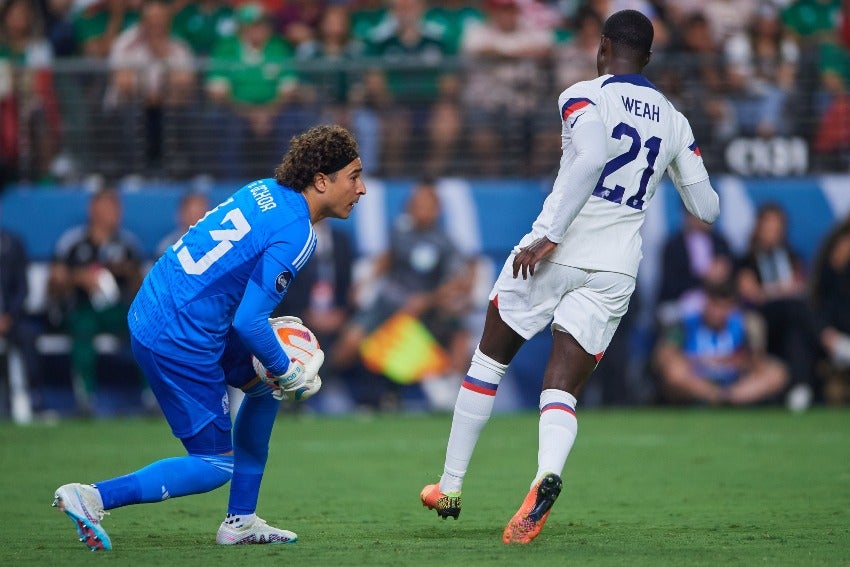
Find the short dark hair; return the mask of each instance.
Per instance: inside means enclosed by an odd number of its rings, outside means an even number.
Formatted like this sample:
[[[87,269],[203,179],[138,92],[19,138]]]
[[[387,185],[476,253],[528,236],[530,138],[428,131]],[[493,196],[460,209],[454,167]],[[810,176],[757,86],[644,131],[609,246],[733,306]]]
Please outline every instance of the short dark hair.
[[[331,176],[343,168],[359,156],[355,137],[346,129],[337,125],[324,125],[312,128],[292,138],[288,150],[279,166],[275,169],[274,178],[279,183],[301,192],[313,183],[314,177],[317,173],[324,173]]]
[[[614,43],[630,48],[644,54],[650,53],[654,36],[654,29],[650,20],[643,14],[635,10],[622,10],[611,15],[604,23],[602,34]]]

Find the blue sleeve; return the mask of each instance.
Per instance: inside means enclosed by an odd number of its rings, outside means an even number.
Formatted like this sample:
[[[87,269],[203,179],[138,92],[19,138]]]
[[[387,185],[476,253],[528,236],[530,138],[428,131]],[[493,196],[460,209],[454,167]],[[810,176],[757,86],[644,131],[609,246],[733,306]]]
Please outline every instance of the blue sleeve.
[[[289,365],[289,361],[280,346],[268,322],[269,315],[285,295],[288,287],[297,273],[310,257],[312,250],[305,254],[312,237],[312,247],[315,248],[315,237],[311,231],[306,244],[294,245],[290,243],[276,245],[266,250],[250,277],[243,297],[234,317],[233,326],[246,347],[268,370],[277,375],[285,373]]]

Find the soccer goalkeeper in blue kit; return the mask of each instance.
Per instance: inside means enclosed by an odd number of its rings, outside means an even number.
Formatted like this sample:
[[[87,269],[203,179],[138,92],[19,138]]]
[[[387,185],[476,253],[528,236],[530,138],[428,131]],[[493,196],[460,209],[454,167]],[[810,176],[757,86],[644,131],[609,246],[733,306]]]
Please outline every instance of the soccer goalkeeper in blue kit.
[[[288,543],[296,542],[296,533],[270,526],[255,514],[259,490],[268,454],[269,441],[280,399],[303,400],[315,394],[322,384],[318,372],[323,354],[303,364],[286,355],[269,322],[269,316],[315,251],[316,239],[313,224],[325,218],[348,218],[356,202],[366,193],[356,141],[348,131],[338,126],[319,126],[294,137],[273,178],[252,181],[209,212],[160,258],[145,279],[129,311],[128,320],[134,357],[145,373],[174,435],[182,441],[188,455],[160,460],[130,474],[90,484],[70,483],[56,489],[54,504],[74,521],[81,539],[90,549],[112,549],[110,540],[101,524],[105,511],[124,506],[207,492],[231,481],[227,514],[218,531],[215,542],[222,545]],[[232,429],[226,386],[243,389],[245,396]],[[252,355],[267,371],[260,377],[252,364]]]

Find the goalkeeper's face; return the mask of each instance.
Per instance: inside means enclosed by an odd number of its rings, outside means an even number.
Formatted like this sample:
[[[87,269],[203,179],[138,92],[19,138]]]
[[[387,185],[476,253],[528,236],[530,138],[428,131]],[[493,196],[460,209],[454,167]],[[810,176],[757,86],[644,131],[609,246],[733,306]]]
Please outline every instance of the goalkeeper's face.
[[[323,216],[345,219],[349,217],[354,206],[358,202],[360,197],[367,192],[361,176],[362,172],[362,164],[359,157],[334,174],[326,175],[322,174],[324,208],[327,214]]]

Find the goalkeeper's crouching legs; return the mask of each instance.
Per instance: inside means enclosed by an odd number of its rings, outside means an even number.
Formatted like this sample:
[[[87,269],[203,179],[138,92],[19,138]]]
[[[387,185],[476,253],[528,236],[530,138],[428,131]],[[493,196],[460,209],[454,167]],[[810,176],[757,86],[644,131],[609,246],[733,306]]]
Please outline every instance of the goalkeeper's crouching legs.
[[[234,463],[232,454],[215,454],[221,452],[230,453],[229,432],[219,430],[212,422],[191,438],[182,440],[190,455],[159,460],[131,474],[94,483],[100,494],[104,509],[108,510],[131,504],[156,502],[171,498],[208,492],[225,484],[231,479]],[[220,438],[216,442],[211,437]]]
[[[279,407],[279,401],[272,396],[273,389],[263,381],[259,381],[245,390],[245,397],[240,408],[234,425],[233,440],[235,461],[227,513],[243,515],[252,514],[256,509],[258,493],[268,455],[270,437]]]

